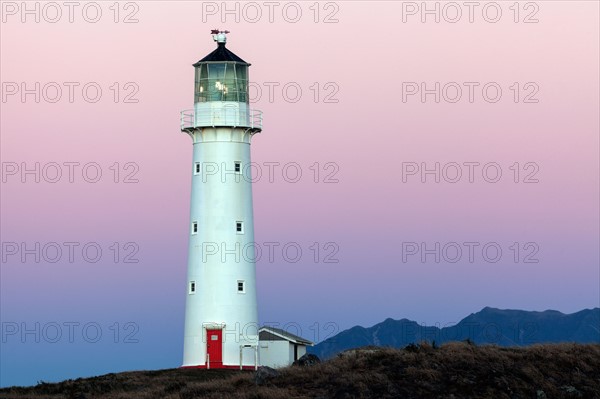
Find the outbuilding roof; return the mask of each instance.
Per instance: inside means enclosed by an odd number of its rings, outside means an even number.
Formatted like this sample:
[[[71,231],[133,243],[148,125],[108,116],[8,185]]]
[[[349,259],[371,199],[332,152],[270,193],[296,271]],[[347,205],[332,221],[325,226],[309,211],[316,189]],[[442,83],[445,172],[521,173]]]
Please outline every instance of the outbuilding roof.
[[[311,341],[290,333],[284,330],[268,326],[264,326],[259,329],[259,340],[263,341],[274,340],[286,340],[293,343],[311,346],[315,344]]]

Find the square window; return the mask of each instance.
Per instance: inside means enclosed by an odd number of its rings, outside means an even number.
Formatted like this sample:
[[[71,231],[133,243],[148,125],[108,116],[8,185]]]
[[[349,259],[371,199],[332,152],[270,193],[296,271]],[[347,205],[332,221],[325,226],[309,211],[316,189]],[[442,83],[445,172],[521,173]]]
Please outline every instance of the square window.
[[[234,169],[236,173],[240,173],[241,171],[241,162],[237,161],[236,161],[234,165]]]
[[[242,234],[244,233],[243,226],[243,222],[241,221],[237,221],[236,224],[236,231],[238,234]]]
[[[242,280],[238,280],[237,283],[237,291],[240,293],[245,293],[245,282]]]
[[[198,222],[194,221],[192,224],[192,234],[197,234],[198,230]]]
[[[191,294],[195,293],[196,289],[196,286],[195,281],[190,281],[189,286],[189,293]]]
[[[201,167],[199,162],[196,162],[194,166],[194,173],[195,175],[200,174],[201,170]]]

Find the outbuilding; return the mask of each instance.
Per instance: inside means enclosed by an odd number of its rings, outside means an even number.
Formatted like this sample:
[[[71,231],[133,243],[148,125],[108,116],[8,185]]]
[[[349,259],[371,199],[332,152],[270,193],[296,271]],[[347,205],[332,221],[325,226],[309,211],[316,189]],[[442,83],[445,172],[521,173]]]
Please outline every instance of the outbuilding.
[[[261,366],[266,366],[274,368],[285,367],[290,365],[305,354],[307,346],[313,346],[315,343],[281,329],[266,326],[259,329],[259,362]]]

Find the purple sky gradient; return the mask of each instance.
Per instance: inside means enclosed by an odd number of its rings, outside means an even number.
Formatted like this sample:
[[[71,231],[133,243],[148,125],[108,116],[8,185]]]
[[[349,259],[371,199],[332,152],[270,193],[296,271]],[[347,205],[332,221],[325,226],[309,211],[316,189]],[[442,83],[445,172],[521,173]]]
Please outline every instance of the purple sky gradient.
[[[104,90],[98,103],[87,103],[77,88],[71,104],[66,87],[58,103],[10,95],[1,104],[1,154],[3,167],[68,162],[97,163],[104,174],[98,183],[87,183],[78,168],[72,184],[65,175],[56,183],[11,174],[2,185],[2,242],[34,243],[97,242],[104,252],[98,263],[87,262],[79,251],[71,264],[66,253],[55,263],[9,255],[1,266],[1,318],[3,323],[100,323],[104,336],[95,344],[82,339],[35,343],[32,336],[3,336],[0,385],[27,384],[130,369],[178,367],[181,363],[192,149],[190,138],[179,132],[179,111],[193,107],[193,64],[215,48],[208,32],[217,27],[230,30],[227,47],[251,64],[250,79],[263,89],[253,106],[264,111],[264,131],[253,139],[252,160],[260,165],[264,176],[254,184],[255,237],[258,243],[281,242],[272,264],[265,255],[257,264],[260,320],[264,323],[298,323],[305,337],[319,341],[333,331],[323,326],[332,321],[337,332],[355,325],[370,326],[388,317],[445,325],[487,306],[533,310],[555,309],[567,313],[599,306],[599,83],[598,3],[536,2],[538,24],[521,21],[535,9],[520,10],[519,23],[513,22],[512,2],[501,2],[502,18],[497,24],[484,21],[480,7],[469,24],[466,13],[458,23],[421,21],[419,13],[402,22],[404,2],[336,2],[338,23],[316,23],[309,3],[301,3],[303,15],[299,23],[287,23],[278,12],[273,24],[265,17],[256,23],[203,15],[201,2],[138,2],[137,24],[114,23],[110,3],[101,3],[103,17],[97,24],[88,23],[76,12],[74,22],[20,21],[20,15],[3,15],[0,38],[3,93],[8,82],[45,85],[50,82],[96,82]],[[403,176],[403,163],[436,164],[479,162],[472,184],[465,175],[457,183],[425,181],[419,175]],[[472,264],[466,254],[456,263],[413,255],[403,262],[403,243],[481,243]],[[409,96],[403,103],[403,82],[425,82],[428,88],[456,81],[465,90],[459,102]],[[490,184],[481,176],[482,164],[497,163],[503,174],[499,182]],[[498,263],[484,261],[480,248],[491,241],[504,251]],[[298,263],[287,262],[280,249],[287,243],[297,243],[304,251]],[[491,81],[503,89],[497,103],[485,102],[480,88]],[[303,91],[298,102],[285,101],[281,87],[295,82]],[[300,164],[302,179],[294,184],[281,172],[283,164]],[[123,343],[126,322],[136,323],[138,343]],[[137,244],[136,263],[123,263],[126,242]],[[127,82],[135,83],[137,103],[123,103]],[[124,183],[127,162],[137,164],[136,183]],[[537,263],[525,263],[525,243],[535,243]],[[280,162],[272,183],[267,180],[267,163]],[[471,103],[464,82],[479,83]],[[272,103],[265,82],[279,82]],[[110,326],[118,321],[121,331],[116,344]],[[110,248],[115,241],[121,246],[117,264]],[[119,82],[120,98],[115,104],[111,84]],[[518,81],[520,100],[515,103],[511,86]],[[523,103],[535,86],[537,103]],[[535,167],[537,183],[522,182]],[[520,244],[519,262],[514,262],[513,242]],[[335,247],[337,263],[323,262]],[[320,249],[317,263],[310,247],[316,242]],[[114,162],[120,168],[119,183],[114,183]],[[514,182],[514,162],[519,162],[519,182]],[[336,9],[321,7],[320,20]],[[314,82],[319,83],[319,102],[314,102]],[[334,169],[336,182],[323,182]],[[336,103],[324,102],[328,93]],[[132,10],[121,10],[120,20]],[[315,183],[315,162],[320,173]]]

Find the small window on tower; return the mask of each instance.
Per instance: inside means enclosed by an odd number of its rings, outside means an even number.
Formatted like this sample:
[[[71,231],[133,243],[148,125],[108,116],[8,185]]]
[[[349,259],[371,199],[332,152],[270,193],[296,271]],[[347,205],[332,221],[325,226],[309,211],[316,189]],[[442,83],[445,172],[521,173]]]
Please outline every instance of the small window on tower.
[[[234,164],[234,169],[236,173],[241,173],[241,162],[237,161]]]
[[[192,234],[197,234],[198,230],[198,222],[194,221],[192,224]]]
[[[189,294],[191,294],[195,293],[196,289],[196,285],[195,281],[190,281],[189,286]]]
[[[245,284],[244,280],[238,280],[237,283],[237,289],[238,293],[245,293]]]
[[[201,168],[200,163],[198,162],[196,162],[194,166],[194,174],[196,175],[200,174]]]
[[[244,232],[243,226],[243,222],[241,221],[237,221],[236,224],[236,233],[239,234],[243,234]]]

